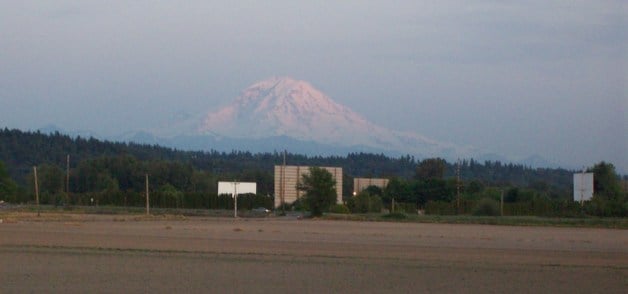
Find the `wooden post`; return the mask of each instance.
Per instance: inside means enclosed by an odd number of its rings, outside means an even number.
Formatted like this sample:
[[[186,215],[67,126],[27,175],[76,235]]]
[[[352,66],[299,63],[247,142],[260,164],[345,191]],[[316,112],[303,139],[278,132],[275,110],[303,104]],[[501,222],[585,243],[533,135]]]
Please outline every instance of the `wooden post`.
[[[582,173],[580,175],[580,202],[581,208],[583,205],[584,187],[584,180],[585,168],[583,167]]]
[[[391,213],[394,213],[395,209],[395,201],[393,197],[392,200],[392,204],[391,209],[392,207],[391,211],[392,209]]]
[[[460,214],[460,161],[459,158],[457,162],[456,173],[457,177],[456,182],[456,191],[457,189],[456,195],[457,195],[456,199],[457,204],[456,205],[456,214]]]
[[[502,189],[501,193],[500,210],[500,215],[503,216],[504,214],[503,210],[504,204],[504,190]]]
[[[40,214],[39,197],[38,179],[37,172],[37,168],[35,165],[33,168],[34,172],[34,177],[35,193],[36,199],[37,215],[39,218]]]
[[[237,188],[238,182],[234,180],[233,185],[234,183],[234,192],[233,196],[234,200],[234,218],[237,218]]]
[[[285,150],[284,149],[283,158],[283,162],[281,170],[281,174],[280,179],[281,177],[280,197],[280,202],[282,213],[283,214],[285,214],[284,208],[285,194],[285,179],[286,159],[286,155],[287,151]],[[298,173],[297,176],[298,178]]]
[[[68,153],[66,161],[66,189],[67,201],[70,202],[69,182],[70,172],[69,165],[70,167],[70,156]],[[65,204],[68,205],[69,203]]]
[[[150,213],[149,188],[149,183],[148,174],[145,174],[145,185],[146,203],[146,215],[149,215]]]

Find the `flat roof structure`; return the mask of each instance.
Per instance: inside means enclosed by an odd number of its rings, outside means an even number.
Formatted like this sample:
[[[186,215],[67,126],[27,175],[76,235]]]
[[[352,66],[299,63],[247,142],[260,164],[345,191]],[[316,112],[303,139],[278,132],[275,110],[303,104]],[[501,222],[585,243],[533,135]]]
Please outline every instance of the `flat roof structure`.
[[[283,198],[283,203],[290,204],[294,202],[302,196],[303,196],[304,192],[297,189],[297,184],[301,181],[303,174],[309,174],[310,166],[290,166],[276,165],[274,168],[274,186],[275,196],[274,207],[280,207]],[[341,167],[319,167],[326,170],[331,173],[333,178],[336,182],[337,203],[342,203],[342,180],[343,175]]]
[[[354,193],[358,193],[364,190],[370,186],[375,186],[380,188],[383,189],[388,185],[389,180],[384,178],[354,178],[353,187],[353,191]]]

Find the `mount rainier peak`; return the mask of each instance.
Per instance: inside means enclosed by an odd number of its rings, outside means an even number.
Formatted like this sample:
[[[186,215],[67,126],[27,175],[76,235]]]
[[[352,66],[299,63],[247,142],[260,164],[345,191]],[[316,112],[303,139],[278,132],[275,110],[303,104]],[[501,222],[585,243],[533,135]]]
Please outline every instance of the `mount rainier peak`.
[[[436,141],[414,133],[394,131],[374,124],[348,108],[336,102],[307,82],[287,77],[275,77],[252,84],[232,103],[216,112],[208,113],[202,120],[197,130],[200,134],[217,134],[225,137],[255,139],[282,136],[290,137],[302,141],[312,141],[323,144],[348,147],[360,146],[416,155],[433,156],[449,156],[462,155],[460,149],[453,145]]]

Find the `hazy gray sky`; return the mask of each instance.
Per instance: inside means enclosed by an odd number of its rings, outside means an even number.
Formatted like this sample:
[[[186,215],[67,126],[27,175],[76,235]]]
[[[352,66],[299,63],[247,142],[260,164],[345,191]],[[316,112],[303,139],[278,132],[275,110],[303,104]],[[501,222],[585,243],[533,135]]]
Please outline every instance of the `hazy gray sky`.
[[[21,1],[0,0],[0,125],[12,128],[33,129],[52,123],[69,130],[92,130],[106,135],[150,127],[182,113],[200,114],[226,105],[251,83],[276,75],[306,80],[336,100],[376,123],[394,129],[414,131],[442,141],[473,146],[515,158],[538,154],[549,160],[576,167],[606,160],[628,172],[628,5],[626,1],[208,1]]]

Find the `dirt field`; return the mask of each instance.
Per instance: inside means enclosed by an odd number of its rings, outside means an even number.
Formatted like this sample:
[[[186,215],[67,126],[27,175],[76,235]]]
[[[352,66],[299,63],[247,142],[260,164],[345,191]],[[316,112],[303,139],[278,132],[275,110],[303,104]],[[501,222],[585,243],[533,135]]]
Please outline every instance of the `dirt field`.
[[[163,217],[147,219],[131,216],[64,215],[58,216],[42,215],[41,218],[23,216],[6,219],[0,225],[0,293],[47,292],[198,292],[209,293],[236,292],[240,293],[297,292],[317,293],[448,292],[502,293],[506,292],[551,293],[561,292],[578,293],[624,293],[628,286],[628,230],[566,228],[359,222],[308,220],[272,218],[250,219],[202,218],[170,219]]]

